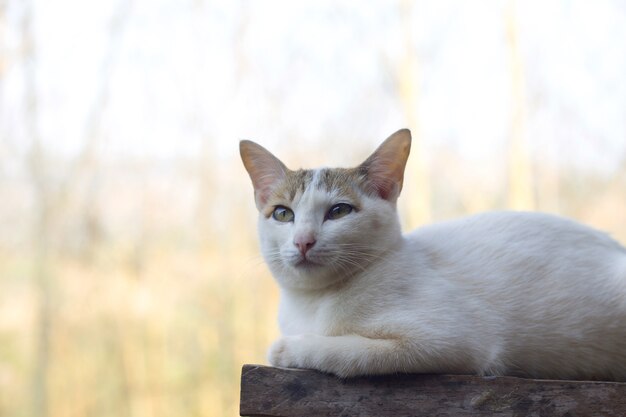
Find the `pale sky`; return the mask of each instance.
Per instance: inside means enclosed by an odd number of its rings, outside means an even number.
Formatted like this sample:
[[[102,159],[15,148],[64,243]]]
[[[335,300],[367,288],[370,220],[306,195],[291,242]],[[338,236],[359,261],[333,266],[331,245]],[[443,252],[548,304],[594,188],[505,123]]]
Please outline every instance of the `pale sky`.
[[[204,148],[222,159],[236,157],[238,139],[251,138],[275,149],[313,149],[328,145],[323,139],[333,139],[335,150],[344,152],[361,140],[370,147],[407,124],[390,75],[402,59],[404,40],[399,3],[392,1],[220,1],[138,0],[133,1],[37,0],[33,2],[40,133],[45,144],[55,152],[75,154],[85,139],[85,127],[99,92],[106,92],[100,128],[102,155],[133,155],[162,158],[199,154]],[[626,155],[626,4],[618,1],[517,1],[515,10],[526,85],[526,134],[530,148],[542,158],[556,158],[561,163],[574,163],[609,171]],[[511,121],[511,71],[504,16],[510,1],[445,1],[413,1],[410,29],[417,63],[419,134],[427,153],[447,146],[476,161],[491,160],[504,152]],[[8,1],[3,50],[8,63],[0,89],[0,134],[14,146],[27,148],[29,141],[23,125],[24,101],[23,69],[19,57],[20,42],[19,25],[25,4],[18,0]],[[118,26],[111,25],[117,15]]]

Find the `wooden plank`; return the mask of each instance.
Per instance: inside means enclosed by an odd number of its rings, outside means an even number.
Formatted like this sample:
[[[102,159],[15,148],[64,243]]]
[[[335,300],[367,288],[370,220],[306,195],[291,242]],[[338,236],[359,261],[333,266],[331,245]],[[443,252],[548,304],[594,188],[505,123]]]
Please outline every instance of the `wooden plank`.
[[[240,412],[242,416],[285,416],[314,417],[334,416],[504,416],[626,416],[626,383],[527,379],[511,377],[483,377],[464,375],[437,375],[417,374],[359,378],[343,380],[333,376],[314,371],[276,368],[258,365],[244,365],[242,371]]]

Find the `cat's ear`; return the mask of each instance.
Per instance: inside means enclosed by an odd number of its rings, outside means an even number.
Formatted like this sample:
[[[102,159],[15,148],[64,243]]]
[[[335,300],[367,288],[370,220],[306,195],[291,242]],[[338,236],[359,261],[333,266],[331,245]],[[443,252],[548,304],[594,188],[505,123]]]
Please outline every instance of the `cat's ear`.
[[[392,202],[396,201],[402,188],[403,182],[404,171],[410,150],[411,142],[411,132],[407,129],[401,129],[393,134],[384,141],[378,148],[360,167],[366,174],[368,183],[371,185],[381,198]]]
[[[267,150],[254,142],[243,139],[240,143],[240,152],[243,163],[253,183],[256,205],[259,210],[266,205],[272,189],[276,183],[284,178],[289,169],[277,158]]]

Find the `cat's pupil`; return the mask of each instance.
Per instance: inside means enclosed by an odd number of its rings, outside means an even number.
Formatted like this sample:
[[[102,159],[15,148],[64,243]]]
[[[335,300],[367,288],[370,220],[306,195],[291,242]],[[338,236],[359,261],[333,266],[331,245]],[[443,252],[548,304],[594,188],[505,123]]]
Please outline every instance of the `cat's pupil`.
[[[328,213],[327,218],[331,220],[335,220],[345,216],[346,215],[352,212],[353,208],[351,205],[344,203],[340,203],[335,205],[330,209]]]

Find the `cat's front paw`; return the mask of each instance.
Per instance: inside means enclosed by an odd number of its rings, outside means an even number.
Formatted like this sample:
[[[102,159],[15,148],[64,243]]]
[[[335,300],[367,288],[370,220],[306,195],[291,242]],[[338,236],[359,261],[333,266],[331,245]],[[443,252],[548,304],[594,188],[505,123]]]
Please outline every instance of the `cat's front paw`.
[[[268,351],[268,359],[271,365],[278,367],[297,368],[306,368],[303,350],[306,342],[304,336],[297,335],[299,336],[288,336],[282,337],[275,341]]]

